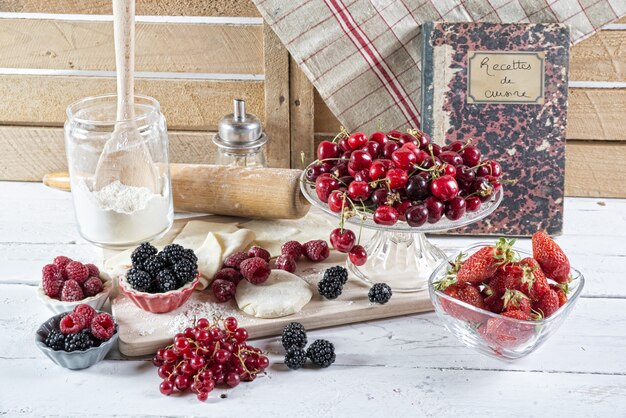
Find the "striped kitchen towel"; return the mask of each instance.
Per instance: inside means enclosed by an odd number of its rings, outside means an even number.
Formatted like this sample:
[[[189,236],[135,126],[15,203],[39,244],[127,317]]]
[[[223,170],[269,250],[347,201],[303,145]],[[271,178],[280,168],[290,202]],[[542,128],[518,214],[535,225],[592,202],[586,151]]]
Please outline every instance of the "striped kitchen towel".
[[[626,15],[626,0],[253,0],[266,21],[270,25],[342,124],[350,130],[374,131],[381,128],[388,130],[419,126],[421,86],[421,24],[427,21],[481,21],[502,23],[541,22],[562,22],[570,24],[572,42],[577,42],[592,34],[604,25]]]

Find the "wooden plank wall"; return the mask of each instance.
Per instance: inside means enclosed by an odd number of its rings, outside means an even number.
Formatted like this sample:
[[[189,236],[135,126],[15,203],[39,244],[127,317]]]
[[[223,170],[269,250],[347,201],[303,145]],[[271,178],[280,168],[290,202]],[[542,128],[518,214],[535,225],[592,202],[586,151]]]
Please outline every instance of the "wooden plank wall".
[[[172,162],[212,162],[216,151],[211,140],[220,117],[231,110],[232,97],[245,98],[250,111],[260,116],[270,137],[268,159],[272,166],[301,167],[301,153],[307,161],[314,155],[315,142],[339,130],[339,124],[273,33],[262,21],[250,0],[171,0],[165,1],[137,0],[137,90],[160,101],[169,126]],[[114,59],[110,0],[0,0],[0,175],[0,179],[38,181],[47,172],[61,170],[66,166],[62,131],[66,106],[73,101],[86,96],[114,91]],[[606,176],[622,178],[626,173],[626,18],[573,47],[570,77],[571,82],[567,154],[566,194],[578,196],[626,197],[624,182],[603,181]]]

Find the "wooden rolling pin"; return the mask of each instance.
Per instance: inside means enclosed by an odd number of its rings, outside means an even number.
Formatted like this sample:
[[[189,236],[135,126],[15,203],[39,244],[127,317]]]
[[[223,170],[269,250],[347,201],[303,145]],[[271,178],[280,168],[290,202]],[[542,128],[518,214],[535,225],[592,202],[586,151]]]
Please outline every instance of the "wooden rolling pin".
[[[175,211],[207,213],[254,218],[275,219],[295,219],[303,217],[311,207],[300,191],[300,170],[273,168],[245,168],[211,165],[170,164],[174,204]],[[70,190],[69,176],[65,171],[44,176],[43,183],[50,187],[65,190]]]

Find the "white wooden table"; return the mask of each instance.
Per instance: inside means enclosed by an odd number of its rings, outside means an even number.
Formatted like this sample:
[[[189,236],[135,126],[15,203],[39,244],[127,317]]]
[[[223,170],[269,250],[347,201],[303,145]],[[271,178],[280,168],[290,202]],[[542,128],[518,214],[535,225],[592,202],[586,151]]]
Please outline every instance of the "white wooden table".
[[[267,375],[228,391],[216,390],[205,404],[197,401],[194,395],[163,397],[158,391],[159,378],[149,360],[124,359],[114,351],[108,359],[84,371],[68,371],[53,364],[33,345],[34,330],[52,314],[36,300],[35,287],[39,283],[41,267],[60,254],[100,264],[103,252],[82,240],[76,230],[70,194],[44,188],[38,184],[0,182],[0,416],[178,416],[201,415],[217,417],[378,416],[626,416],[626,200],[604,199],[566,199],[564,235],[558,238],[574,265],[586,275],[587,283],[583,295],[569,320],[538,352],[513,363],[503,363],[468,350],[446,331],[434,313],[429,313],[310,332],[310,339],[324,337],[335,343],[338,361],[328,369],[290,371],[283,365],[277,338],[260,340],[255,343],[270,353],[271,366]],[[448,252],[468,245],[475,238],[441,237],[433,240]],[[528,239],[520,243],[529,248]]]

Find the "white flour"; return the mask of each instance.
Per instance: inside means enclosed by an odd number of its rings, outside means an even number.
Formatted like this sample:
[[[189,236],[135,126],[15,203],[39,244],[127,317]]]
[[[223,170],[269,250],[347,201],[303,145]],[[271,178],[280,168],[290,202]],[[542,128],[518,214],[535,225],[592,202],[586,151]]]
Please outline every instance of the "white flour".
[[[118,181],[113,182],[96,192],[91,191],[84,179],[78,179],[72,187],[76,217],[83,236],[90,241],[113,246],[135,243],[155,237],[169,228],[173,220],[173,212],[169,192],[166,186],[163,195],[153,193],[147,188],[143,187],[127,186]]]

